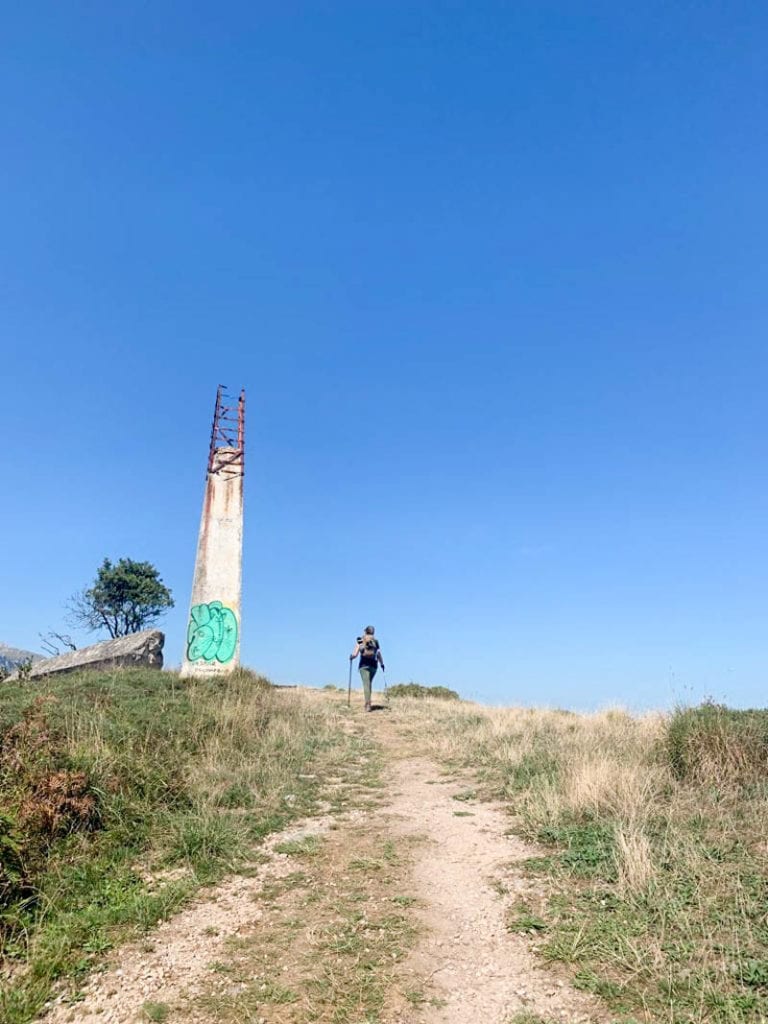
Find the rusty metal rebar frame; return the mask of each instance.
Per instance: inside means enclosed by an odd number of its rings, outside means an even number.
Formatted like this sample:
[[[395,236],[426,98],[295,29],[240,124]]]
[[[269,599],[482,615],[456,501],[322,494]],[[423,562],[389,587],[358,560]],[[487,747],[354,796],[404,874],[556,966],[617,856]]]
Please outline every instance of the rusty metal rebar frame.
[[[245,453],[244,436],[245,404],[245,390],[242,389],[236,403],[233,398],[226,393],[226,386],[218,385],[211,434],[207,472],[228,476],[244,476],[244,457]],[[227,455],[216,455],[220,450],[227,450]]]

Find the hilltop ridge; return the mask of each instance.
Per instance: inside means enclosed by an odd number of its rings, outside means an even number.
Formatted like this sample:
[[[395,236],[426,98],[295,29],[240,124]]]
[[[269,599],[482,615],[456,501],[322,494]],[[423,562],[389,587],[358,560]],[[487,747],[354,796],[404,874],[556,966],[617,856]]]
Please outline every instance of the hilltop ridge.
[[[22,662],[31,657],[32,662],[42,660],[43,656],[37,653],[18,648],[13,647],[7,644],[0,642],[0,669],[13,670]]]

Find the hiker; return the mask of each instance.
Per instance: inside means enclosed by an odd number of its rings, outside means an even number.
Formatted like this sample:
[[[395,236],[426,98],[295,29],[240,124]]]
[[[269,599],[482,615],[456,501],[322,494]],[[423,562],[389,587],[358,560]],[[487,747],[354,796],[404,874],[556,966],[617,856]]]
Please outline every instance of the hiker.
[[[369,625],[365,627],[362,637],[357,637],[355,646],[349,660],[353,661],[359,654],[359,671],[363,684],[365,707],[365,712],[371,712],[371,703],[372,683],[379,664],[384,672],[385,668],[382,656],[379,641],[374,637],[375,631],[374,627]]]

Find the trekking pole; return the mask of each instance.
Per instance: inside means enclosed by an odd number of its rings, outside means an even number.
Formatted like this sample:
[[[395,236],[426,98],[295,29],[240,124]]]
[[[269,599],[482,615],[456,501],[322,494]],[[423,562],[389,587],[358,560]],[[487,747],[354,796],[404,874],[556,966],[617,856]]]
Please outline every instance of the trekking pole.
[[[351,689],[352,677],[353,661],[350,657],[349,662],[349,671],[348,694],[348,707],[351,707]]]
[[[389,702],[388,689],[385,671],[382,666],[382,677],[384,681],[384,692],[385,702],[389,708]]]

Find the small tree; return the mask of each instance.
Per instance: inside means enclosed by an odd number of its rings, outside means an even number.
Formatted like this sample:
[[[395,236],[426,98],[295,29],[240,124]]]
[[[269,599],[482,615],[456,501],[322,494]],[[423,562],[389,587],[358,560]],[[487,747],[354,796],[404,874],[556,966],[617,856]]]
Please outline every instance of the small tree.
[[[141,631],[157,621],[174,603],[170,590],[165,586],[156,568],[150,562],[138,562],[122,557],[114,566],[109,559],[105,559],[97,572],[96,578],[89,588],[73,596],[69,604],[70,616],[74,623],[93,631],[105,628],[113,638]]]

